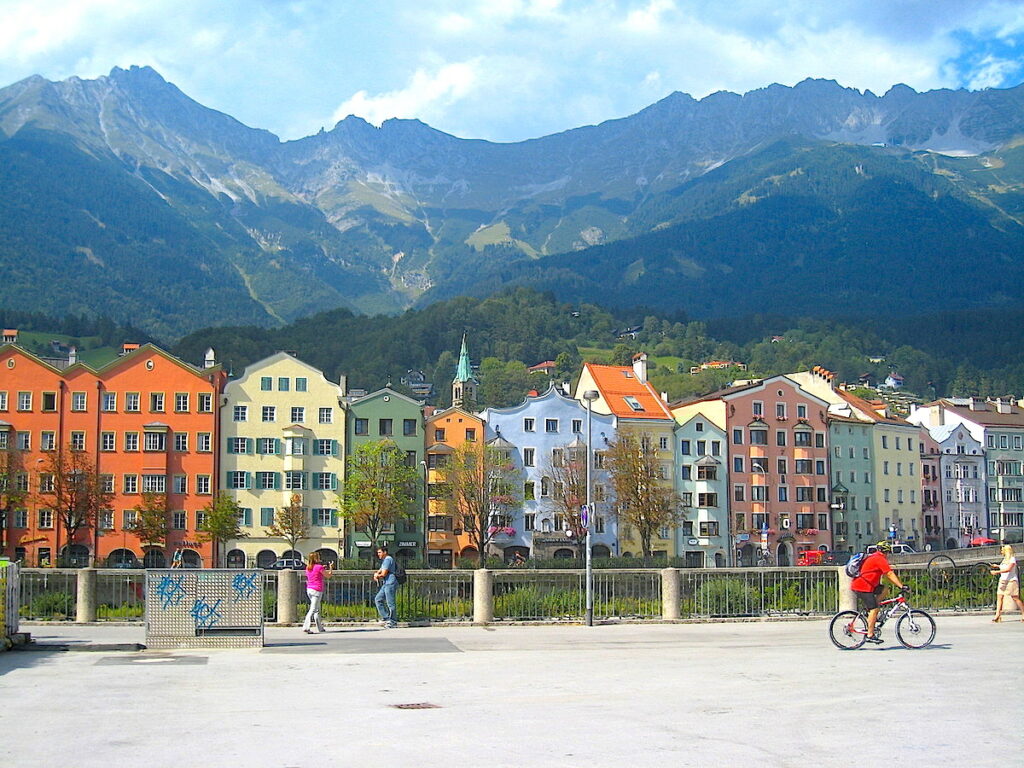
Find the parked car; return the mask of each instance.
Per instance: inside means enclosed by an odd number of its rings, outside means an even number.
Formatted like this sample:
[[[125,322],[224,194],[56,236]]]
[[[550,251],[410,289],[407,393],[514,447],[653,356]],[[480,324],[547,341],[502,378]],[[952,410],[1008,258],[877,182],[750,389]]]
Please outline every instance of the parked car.
[[[892,554],[898,555],[911,554],[916,554],[916,552],[913,548],[906,544],[892,544]],[[871,545],[866,548],[866,552],[870,554],[878,550],[876,545]]]
[[[295,558],[280,558],[273,563],[268,569],[279,570],[288,569],[301,570],[305,570],[305,563],[303,560]]]

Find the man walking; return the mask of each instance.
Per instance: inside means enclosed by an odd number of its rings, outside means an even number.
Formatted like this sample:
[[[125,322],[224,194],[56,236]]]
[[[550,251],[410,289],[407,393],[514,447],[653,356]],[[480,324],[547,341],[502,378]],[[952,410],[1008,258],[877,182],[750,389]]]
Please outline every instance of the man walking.
[[[381,562],[379,569],[375,573],[373,578],[380,586],[375,598],[375,604],[381,620],[386,628],[397,628],[396,594],[398,587],[398,581],[395,575],[395,559],[390,555],[386,543],[377,547],[377,555]]]

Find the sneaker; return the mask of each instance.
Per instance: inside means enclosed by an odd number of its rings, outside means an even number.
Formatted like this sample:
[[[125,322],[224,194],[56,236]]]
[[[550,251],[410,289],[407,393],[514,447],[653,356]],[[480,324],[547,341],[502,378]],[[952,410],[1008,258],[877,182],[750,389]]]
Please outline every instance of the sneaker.
[[[398,626],[397,622],[392,622],[385,625],[387,629],[391,629],[398,628]]]
[[[883,643],[883,639],[876,634],[866,638],[866,642],[869,642],[875,644],[879,644]]]

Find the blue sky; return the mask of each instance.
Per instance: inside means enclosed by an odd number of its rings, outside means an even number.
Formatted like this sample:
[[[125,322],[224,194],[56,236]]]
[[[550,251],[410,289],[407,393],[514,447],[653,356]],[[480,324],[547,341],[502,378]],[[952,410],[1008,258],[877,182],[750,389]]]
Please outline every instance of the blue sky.
[[[1017,0],[390,0],[0,0],[0,86],[38,73],[51,80],[105,76],[113,66],[150,65],[199,102],[287,139],[300,138],[355,113],[376,124],[389,117],[416,118],[458,137],[516,141],[629,115],[678,89],[699,98],[719,90],[746,92],[775,82],[792,85],[807,77],[821,77],[880,94],[901,81],[916,89],[1007,87],[1024,82],[1024,2]]]

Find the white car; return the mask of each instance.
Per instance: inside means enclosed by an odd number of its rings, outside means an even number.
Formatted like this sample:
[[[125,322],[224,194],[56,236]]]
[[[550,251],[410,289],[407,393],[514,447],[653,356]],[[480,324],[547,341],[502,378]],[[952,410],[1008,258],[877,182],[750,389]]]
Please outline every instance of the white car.
[[[907,554],[916,554],[916,552],[913,548],[906,544],[892,544],[892,554],[902,555]],[[866,552],[870,554],[878,550],[876,545],[871,545],[866,548]]]

